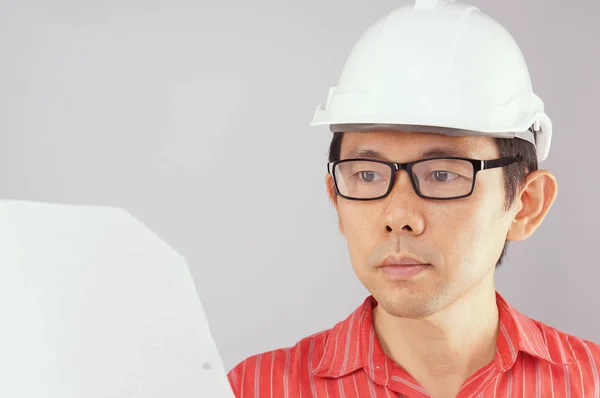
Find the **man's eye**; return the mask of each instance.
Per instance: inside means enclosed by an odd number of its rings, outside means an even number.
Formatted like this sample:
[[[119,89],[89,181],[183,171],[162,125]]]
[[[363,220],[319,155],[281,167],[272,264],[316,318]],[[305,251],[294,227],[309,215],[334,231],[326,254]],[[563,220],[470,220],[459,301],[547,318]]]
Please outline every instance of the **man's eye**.
[[[371,182],[375,181],[378,177],[378,173],[371,171],[362,171],[358,173],[358,174],[361,180],[365,181],[366,182]]]
[[[435,171],[431,173],[432,176],[435,181],[440,182],[446,182],[451,181],[458,177],[458,174],[449,171],[439,170],[440,171]]]

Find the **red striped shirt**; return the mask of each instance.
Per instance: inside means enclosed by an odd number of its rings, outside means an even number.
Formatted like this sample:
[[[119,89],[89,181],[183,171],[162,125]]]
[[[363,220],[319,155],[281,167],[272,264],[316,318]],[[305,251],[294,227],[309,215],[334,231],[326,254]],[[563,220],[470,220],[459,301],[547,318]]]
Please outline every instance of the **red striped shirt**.
[[[234,367],[228,376],[237,398],[309,398],[352,398],[429,397],[425,390],[402,368],[385,355],[379,343],[372,324],[372,309],[377,303],[371,295],[349,317],[332,328],[305,338],[292,347],[267,352],[251,356]],[[465,381],[456,398],[503,397],[578,397],[600,398],[600,345],[569,335],[519,313],[498,294],[499,328],[496,358]]]

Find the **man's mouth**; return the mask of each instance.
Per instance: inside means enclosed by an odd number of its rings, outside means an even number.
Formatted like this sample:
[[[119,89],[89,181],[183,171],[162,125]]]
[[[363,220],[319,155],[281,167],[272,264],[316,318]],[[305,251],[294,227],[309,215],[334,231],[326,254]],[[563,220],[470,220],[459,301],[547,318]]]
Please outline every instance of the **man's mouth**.
[[[414,258],[414,257],[406,255],[400,256],[389,256],[377,266],[379,267],[387,278],[397,280],[409,280],[416,276],[430,267],[432,265],[422,261]]]

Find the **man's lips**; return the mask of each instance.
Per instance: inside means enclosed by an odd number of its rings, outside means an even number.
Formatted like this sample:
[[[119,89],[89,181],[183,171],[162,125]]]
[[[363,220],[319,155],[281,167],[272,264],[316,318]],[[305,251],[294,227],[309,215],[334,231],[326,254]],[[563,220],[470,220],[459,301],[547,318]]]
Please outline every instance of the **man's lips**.
[[[428,263],[418,260],[410,256],[405,255],[401,256],[388,256],[378,265],[382,267],[384,266],[405,265],[403,266],[412,265],[424,265]]]
[[[408,256],[389,256],[376,267],[381,269],[384,275],[390,279],[403,280],[410,279],[424,271],[432,265]]]

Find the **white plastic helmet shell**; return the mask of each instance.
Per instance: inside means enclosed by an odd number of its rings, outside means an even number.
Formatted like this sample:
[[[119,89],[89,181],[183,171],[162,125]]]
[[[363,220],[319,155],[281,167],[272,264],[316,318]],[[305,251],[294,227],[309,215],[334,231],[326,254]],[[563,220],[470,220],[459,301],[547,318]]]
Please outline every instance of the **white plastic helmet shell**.
[[[417,0],[413,6],[399,7],[373,24],[356,43],[344,66],[337,86],[330,88],[326,104],[317,108],[310,126],[328,125],[331,131],[367,131],[379,129],[388,129],[406,132],[424,131],[455,135],[484,135],[493,137],[525,139],[535,144],[539,162],[548,158],[553,124],[544,111],[544,103],[533,91],[528,69],[522,53],[514,39],[504,27],[472,6],[445,0]]]

